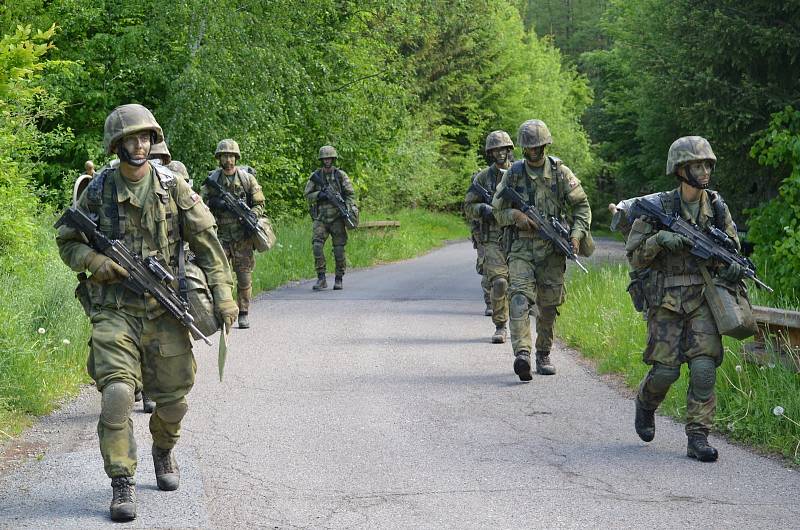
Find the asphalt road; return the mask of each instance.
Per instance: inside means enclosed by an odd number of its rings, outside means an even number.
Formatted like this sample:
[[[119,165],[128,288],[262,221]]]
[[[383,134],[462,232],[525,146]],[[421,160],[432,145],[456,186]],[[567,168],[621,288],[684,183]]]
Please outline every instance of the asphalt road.
[[[552,353],[559,374],[521,384],[513,373],[511,345],[490,345],[491,320],[481,315],[483,308],[471,245],[459,242],[418,259],[347,274],[343,291],[312,292],[308,281],[262,295],[251,309],[252,330],[234,330],[224,383],[218,382],[215,348],[196,347],[199,371],[177,456],[183,474],[180,490],[160,493],[155,487],[145,415],[137,403],[135,421],[141,454],[138,474],[139,518],[130,524],[111,524],[107,519],[110,492],[94,434],[100,396],[90,388],[15,443],[18,451],[41,454],[0,473],[0,526],[11,528],[191,528],[275,527],[280,528],[797,528],[800,524],[800,475],[782,464],[711,436],[722,457],[715,465],[687,459],[683,426],[659,416],[655,442],[641,443],[633,429],[633,401],[592,374],[572,352],[560,347]]]

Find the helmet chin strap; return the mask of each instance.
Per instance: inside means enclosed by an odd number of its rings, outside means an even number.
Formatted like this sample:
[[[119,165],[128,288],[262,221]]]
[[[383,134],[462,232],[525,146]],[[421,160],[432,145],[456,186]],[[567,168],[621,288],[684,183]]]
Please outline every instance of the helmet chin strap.
[[[118,156],[120,161],[136,167],[140,167],[148,162],[149,152],[144,158],[135,160],[131,158],[130,154],[127,149],[123,145],[119,145],[118,150]]]
[[[692,174],[688,167],[684,167],[684,172],[686,176],[684,177],[678,177],[692,187],[699,189],[708,189],[710,183],[710,179],[705,185],[701,184]]]

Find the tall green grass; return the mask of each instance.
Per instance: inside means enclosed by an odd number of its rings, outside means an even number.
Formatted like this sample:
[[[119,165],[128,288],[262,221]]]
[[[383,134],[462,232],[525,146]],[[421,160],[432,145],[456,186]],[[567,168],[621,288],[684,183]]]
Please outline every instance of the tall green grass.
[[[0,297],[0,397],[0,441],[19,433],[34,416],[49,413],[64,399],[75,394],[81,385],[90,381],[85,370],[90,325],[73,293],[77,282],[75,274],[60,261],[54,239],[54,231],[45,224],[36,229],[36,239],[30,247],[37,250],[20,261],[11,256],[4,256],[0,262]],[[412,257],[442,244],[445,240],[468,237],[468,229],[458,216],[415,210],[405,210],[387,217],[401,221],[400,229],[352,230],[347,249],[349,266],[360,267]],[[283,220],[275,223],[277,246],[269,252],[258,256],[254,282],[256,292],[276,287],[288,281],[315,276],[311,251],[311,222],[308,218]],[[364,220],[377,219],[377,215],[368,216]]]
[[[748,443],[765,450],[780,453],[800,465],[800,375],[776,362],[760,366],[745,359],[742,353],[743,342],[724,337],[725,358],[717,373],[716,389],[718,401],[715,428],[732,439]],[[628,282],[627,266],[611,265],[590,270],[589,274],[572,274],[568,281],[568,297],[557,323],[559,337],[581,351],[583,355],[596,361],[599,372],[620,374],[630,388],[635,388],[650,368],[641,361],[646,339],[646,326],[640,314],[635,311],[626,290]],[[660,409],[664,413],[685,421],[687,381],[685,365],[683,375],[673,386]],[[631,408],[631,430],[633,413]]]

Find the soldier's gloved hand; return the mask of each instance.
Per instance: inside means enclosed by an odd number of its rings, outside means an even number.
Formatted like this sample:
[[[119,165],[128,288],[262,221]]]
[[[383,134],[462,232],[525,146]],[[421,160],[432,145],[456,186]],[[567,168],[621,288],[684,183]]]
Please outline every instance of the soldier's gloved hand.
[[[481,204],[480,210],[480,214],[483,219],[489,220],[493,218],[493,207],[487,204]]]
[[[512,215],[515,225],[519,230],[526,231],[535,231],[537,227],[536,223],[520,210],[512,209]]]
[[[318,201],[325,200],[329,198],[328,195],[325,190],[322,190],[318,192],[317,199]]]
[[[732,263],[720,271],[719,270],[718,276],[723,279],[727,281],[732,283],[736,283],[743,279],[745,275],[746,268],[736,262],[732,262]]]
[[[122,267],[116,263],[110,258],[97,252],[93,252],[86,257],[86,268],[90,271],[91,275],[95,282],[102,284],[108,284],[117,283],[122,281],[129,277],[129,273]]]
[[[571,242],[574,254],[578,254],[580,246],[579,240],[575,238],[571,238]]]
[[[215,312],[217,313],[219,320],[223,321],[225,333],[228,333],[236,320],[238,316],[239,310],[237,304],[231,299],[224,299],[219,301],[215,300]]]
[[[209,208],[218,209],[223,209],[225,205],[224,201],[221,198],[217,197],[210,197],[208,201],[208,204]]]
[[[686,237],[667,230],[660,230],[655,236],[657,245],[671,252],[675,252],[692,246],[692,242]]]

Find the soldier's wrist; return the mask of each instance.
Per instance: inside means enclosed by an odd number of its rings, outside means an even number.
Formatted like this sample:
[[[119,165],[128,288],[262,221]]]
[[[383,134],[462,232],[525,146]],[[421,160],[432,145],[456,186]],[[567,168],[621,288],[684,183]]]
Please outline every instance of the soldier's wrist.
[[[218,303],[224,300],[231,300],[233,299],[231,286],[224,284],[216,284],[212,286],[212,293],[215,303]]]

